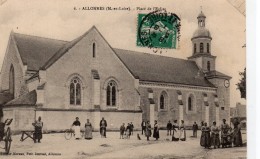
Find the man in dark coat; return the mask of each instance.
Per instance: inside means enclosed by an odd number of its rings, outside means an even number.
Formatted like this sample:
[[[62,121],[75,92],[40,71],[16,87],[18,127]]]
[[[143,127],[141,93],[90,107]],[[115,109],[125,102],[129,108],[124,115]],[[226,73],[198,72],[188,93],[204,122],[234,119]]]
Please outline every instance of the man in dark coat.
[[[142,132],[142,136],[144,131],[145,134],[146,128],[146,122],[143,120],[141,124]]]
[[[130,126],[130,133],[131,131],[130,135],[133,135],[134,127],[133,123],[131,121]]]
[[[106,132],[107,122],[104,118],[103,116],[102,119],[100,122],[100,133],[102,137],[103,135],[106,139]],[[102,128],[104,130],[104,134],[102,134]]]
[[[172,124],[169,119],[169,122],[167,124],[167,137],[169,135],[169,131],[171,136],[172,126]]]
[[[193,133],[193,137],[196,137],[197,139],[197,134],[198,126],[196,122],[195,121],[192,127]]]

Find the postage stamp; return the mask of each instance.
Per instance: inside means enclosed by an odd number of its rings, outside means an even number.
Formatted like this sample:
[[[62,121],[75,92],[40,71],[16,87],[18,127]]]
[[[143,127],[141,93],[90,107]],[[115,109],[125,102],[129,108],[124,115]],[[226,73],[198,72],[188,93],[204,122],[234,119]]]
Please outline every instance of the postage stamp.
[[[147,47],[152,48],[159,48],[176,49],[177,47],[177,41],[179,40],[180,28],[180,19],[176,14],[172,13],[168,13],[165,11],[162,11],[158,10],[147,14],[143,14],[143,13],[138,14],[138,20],[137,41],[137,46]]]

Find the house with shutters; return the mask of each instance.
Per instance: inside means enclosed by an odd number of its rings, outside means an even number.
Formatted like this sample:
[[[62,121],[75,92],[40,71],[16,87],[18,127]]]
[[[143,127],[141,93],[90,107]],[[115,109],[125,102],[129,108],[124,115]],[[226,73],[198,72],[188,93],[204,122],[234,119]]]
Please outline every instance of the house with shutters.
[[[17,131],[33,129],[32,124],[40,115],[44,123],[44,131],[56,131],[68,129],[77,116],[83,124],[89,118],[95,130],[99,130],[99,122],[103,116],[108,122],[108,129],[118,130],[122,123],[134,122],[135,128],[139,128],[142,120],[148,120],[153,124],[156,119],[161,126],[165,126],[169,120],[184,120],[187,126],[191,126],[194,121],[199,122],[204,121],[211,124],[215,120],[219,125],[223,118],[229,120],[230,93],[229,82],[231,77],[217,71],[215,65],[216,57],[211,49],[212,36],[206,28],[205,23],[206,16],[201,12],[198,16],[198,27],[191,39],[193,46],[191,56],[186,59],[181,59],[114,48],[109,44],[95,26],[94,26],[81,36],[71,41],[66,41],[34,36],[11,32],[1,71],[1,91],[0,96],[4,118],[13,118],[12,129]]]

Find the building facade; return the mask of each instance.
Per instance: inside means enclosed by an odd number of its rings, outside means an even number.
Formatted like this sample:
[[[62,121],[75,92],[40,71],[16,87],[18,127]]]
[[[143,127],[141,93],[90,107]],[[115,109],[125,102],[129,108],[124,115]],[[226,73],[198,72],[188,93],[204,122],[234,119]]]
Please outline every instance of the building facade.
[[[152,124],[156,119],[163,128],[169,120],[184,120],[187,126],[191,126],[194,121],[199,122],[204,121],[210,123],[216,120],[218,124],[224,118],[229,120],[229,81],[231,77],[217,71],[215,65],[216,56],[211,55],[211,36],[205,25],[206,16],[201,12],[198,17],[198,28],[191,39],[193,46],[191,56],[186,60],[112,48],[95,26],[79,37],[71,41],[65,41],[27,35],[11,32],[9,41],[1,72],[1,96],[11,95],[11,99],[3,105],[4,118],[14,118],[13,129],[18,131],[32,129],[31,123],[40,115],[44,122],[44,130],[49,131],[68,129],[77,116],[83,124],[88,118],[93,123],[94,129],[98,130],[100,118],[104,117],[108,123],[108,129],[118,129],[122,123],[134,122],[135,128],[140,128],[141,120],[149,120]]]

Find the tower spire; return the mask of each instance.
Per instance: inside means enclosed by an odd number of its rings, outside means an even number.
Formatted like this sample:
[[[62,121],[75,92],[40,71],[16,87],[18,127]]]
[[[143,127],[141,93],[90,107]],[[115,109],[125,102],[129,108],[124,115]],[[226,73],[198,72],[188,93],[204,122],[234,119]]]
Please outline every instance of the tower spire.
[[[206,17],[203,12],[202,10],[202,6],[200,6],[201,11],[197,18],[198,20],[198,26],[201,27],[205,27],[205,21]]]

